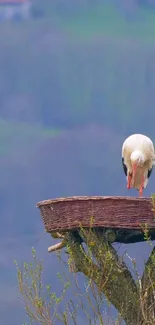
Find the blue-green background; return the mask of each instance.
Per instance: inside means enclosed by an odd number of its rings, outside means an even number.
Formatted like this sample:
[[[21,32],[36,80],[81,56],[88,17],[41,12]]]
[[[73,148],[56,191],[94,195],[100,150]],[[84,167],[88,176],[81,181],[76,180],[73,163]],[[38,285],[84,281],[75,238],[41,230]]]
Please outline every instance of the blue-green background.
[[[125,1],[49,0],[33,1],[30,20],[24,21],[0,22],[0,219],[0,289],[0,322],[4,325],[21,325],[25,318],[23,307],[16,290],[17,285],[15,268],[13,262],[14,258],[20,263],[31,258],[31,246],[35,247],[40,258],[44,259],[46,280],[52,282],[54,291],[58,286],[55,279],[58,266],[56,257],[47,254],[47,248],[51,241],[51,237],[45,233],[38,210],[34,207],[37,201],[54,197],[74,195],[138,195],[134,190],[129,193],[126,189],[126,183],[121,164],[121,148],[124,138],[134,132],[146,133],[155,143],[155,1]],[[149,249],[147,245],[137,244],[128,246],[130,255],[136,256],[141,273],[143,268],[143,259],[147,257]],[[155,173],[153,173],[145,193],[147,197],[155,190]]]

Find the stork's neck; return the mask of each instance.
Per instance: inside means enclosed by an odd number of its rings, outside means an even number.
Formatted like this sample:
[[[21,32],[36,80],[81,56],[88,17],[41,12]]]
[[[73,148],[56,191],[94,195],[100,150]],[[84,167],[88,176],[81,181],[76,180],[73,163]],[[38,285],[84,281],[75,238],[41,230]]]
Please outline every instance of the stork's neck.
[[[145,161],[145,156],[143,152],[139,150],[134,150],[136,151],[133,151],[130,157],[131,161],[134,162],[138,162],[139,164],[143,164]]]

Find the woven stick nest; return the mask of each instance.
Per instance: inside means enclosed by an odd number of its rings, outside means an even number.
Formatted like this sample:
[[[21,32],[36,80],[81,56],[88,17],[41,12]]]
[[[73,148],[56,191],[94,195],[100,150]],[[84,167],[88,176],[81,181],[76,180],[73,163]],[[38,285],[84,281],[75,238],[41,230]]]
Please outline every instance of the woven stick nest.
[[[37,207],[39,208],[46,231],[50,233],[54,231],[61,231],[76,230],[80,227],[90,227],[90,225],[97,228],[124,229],[141,229],[144,224],[147,224],[148,229],[152,229],[155,233],[155,217],[153,203],[151,198],[116,197],[102,196],[76,196],[72,197],[60,198],[38,202]]]

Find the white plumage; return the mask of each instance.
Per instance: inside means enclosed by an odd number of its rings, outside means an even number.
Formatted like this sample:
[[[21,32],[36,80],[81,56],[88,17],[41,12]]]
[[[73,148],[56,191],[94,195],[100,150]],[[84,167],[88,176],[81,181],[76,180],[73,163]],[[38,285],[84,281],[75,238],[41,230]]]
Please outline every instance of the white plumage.
[[[142,134],[134,134],[130,136],[124,141],[122,148],[122,162],[124,171],[127,177],[127,188],[129,189],[132,187],[138,189],[139,191],[140,196],[142,196],[143,192],[143,188],[147,187],[148,179],[152,172],[153,166],[155,163],[155,154],[154,147],[153,143],[150,138]]]

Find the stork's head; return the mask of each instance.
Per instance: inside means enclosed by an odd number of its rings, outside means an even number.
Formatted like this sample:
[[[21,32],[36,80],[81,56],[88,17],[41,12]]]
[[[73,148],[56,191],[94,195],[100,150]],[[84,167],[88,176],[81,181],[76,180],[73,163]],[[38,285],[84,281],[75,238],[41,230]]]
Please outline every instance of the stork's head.
[[[145,161],[144,155],[141,151],[137,150],[136,150],[134,151],[133,151],[130,157],[133,171],[134,176],[135,175],[137,167],[143,166],[143,165]]]

